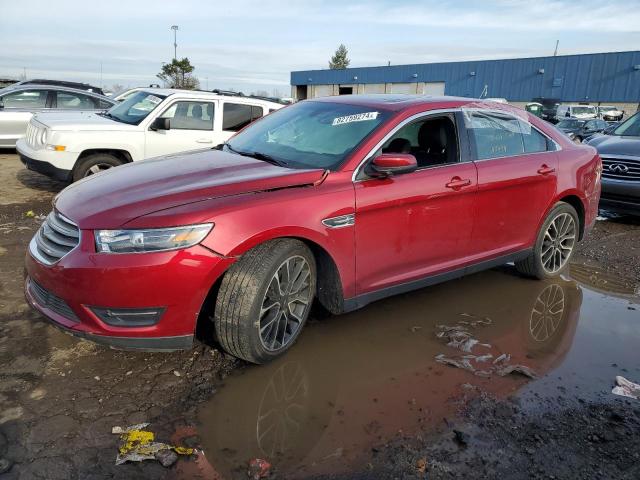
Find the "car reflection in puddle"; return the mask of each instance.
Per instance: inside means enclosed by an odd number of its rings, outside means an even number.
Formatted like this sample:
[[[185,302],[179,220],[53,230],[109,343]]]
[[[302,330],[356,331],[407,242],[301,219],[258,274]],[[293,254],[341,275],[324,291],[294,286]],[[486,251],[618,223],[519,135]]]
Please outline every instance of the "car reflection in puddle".
[[[244,468],[250,458],[266,458],[282,473],[292,477],[343,470],[370,454],[370,448],[398,434],[432,430],[442,424],[442,419],[454,415],[462,399],[471,391],[470,384],[500,397],[508,396],[531,380],[519,374],[484,377],[434,361],[438,354],[455,355],[461,351],[435,335],[441,325],[454,325],[478,318],[491,320],[477,323],[472,329],[478,344],[489,345],[493,356],[490,363],[504,353],[511,364],[525,365],[541,377],[561,363],[572,343],[582,303],[582,290],[575,281],[560,279],[544,282],[520,278],[507,268],[487,272],[378,302],[356,312],[309,325],[296,346],[284,357],[268,365],[249,367],[228,379],[223,388],[199,409],[200,434],[208,460],[225,478],[238,468]]]

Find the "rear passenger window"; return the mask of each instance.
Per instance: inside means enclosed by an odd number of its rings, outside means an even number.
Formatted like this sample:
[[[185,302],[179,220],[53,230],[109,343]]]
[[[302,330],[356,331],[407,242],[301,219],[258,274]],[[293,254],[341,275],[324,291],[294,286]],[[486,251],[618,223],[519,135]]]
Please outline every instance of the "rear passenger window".
[[[57,109],[85,110],[96,109],[96,100],[89,96],[73,92],[57,91]]]
[[[476,111],[467,114],[466,123],[472,141],[475,147],[477,159],[486,159],[520,155],[524,153],[524,141],[520,121],[514,117],[492,113]]]
[[[180,101],[171,105],[159,118],[168,118],[171,120],[170,125],[171,129],[186,130],[213,130],[214,112],[214,104],[205,102]]]
[[[223,130],[228,131],[239,131],[253,121],[263,116],[263,111],[262,107],[243,104],[229,103],[225,103],[223,111]]]
[[[531,153],[544,152],[550,150],[554,150],[550,147],[552,144],[549,139],[526,122],[521,122],[524,142],[525,153]]]

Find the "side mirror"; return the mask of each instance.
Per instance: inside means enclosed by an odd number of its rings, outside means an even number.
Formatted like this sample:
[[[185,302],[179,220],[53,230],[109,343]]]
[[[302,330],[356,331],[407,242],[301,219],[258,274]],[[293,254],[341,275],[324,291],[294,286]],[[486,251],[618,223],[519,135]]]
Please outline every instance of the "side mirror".
[[[170,119],[168,118],[156,118],[152,123],[150,127],[150,129],[155,131],[160,130],[170,130],[171,126],[170,125]]]
[[[374,158],[372,162],[370,163],[366,173],[374,177],[387,177],[400,174],[409,173],[415,171],[418,167],[416,159],[413,155],[409,154],[393,153],[389,153],[385,154],[382,154]]]

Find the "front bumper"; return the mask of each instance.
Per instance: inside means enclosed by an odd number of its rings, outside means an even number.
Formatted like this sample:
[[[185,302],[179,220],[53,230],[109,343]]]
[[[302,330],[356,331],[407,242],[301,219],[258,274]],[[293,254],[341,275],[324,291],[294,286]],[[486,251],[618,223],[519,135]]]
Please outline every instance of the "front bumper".
[[[30,305],[44,315],[55,325],[68,333],[116,348],[167,351],[189,348],[192,344],[197,320],[206,297],[214,283],[235,260],[222,257],[199,245],[187,249],[167,252],[136,254],[108,254],[95,252],[92,232],[82,231],[80,245],[52,265],[42,264],[27,251],[26,268],[25,295]],[[123,308],[147,308],[152,306],[161,306],[166,308],[158,323],[148,326],[111,326],[100,320],[90,307]],[[42,290],[51,298],[51,302],[43,299]],[[31,282],[36,283],[40,290],[35,292]]]
[[[602,179],[602,192],[599,207],[602,209],[618,213],[636,215],[640,215],[640,182],[636,181],[613,180],[605,178]]]
[[[45,175],[64,182],[70,182],[72,179],[72,170],[78,155],[77,153],[71,152],[56,152],[42,149],[36,150],[29,146],[23,137],[16,143],[16,149],[21,161],[28,169]]]

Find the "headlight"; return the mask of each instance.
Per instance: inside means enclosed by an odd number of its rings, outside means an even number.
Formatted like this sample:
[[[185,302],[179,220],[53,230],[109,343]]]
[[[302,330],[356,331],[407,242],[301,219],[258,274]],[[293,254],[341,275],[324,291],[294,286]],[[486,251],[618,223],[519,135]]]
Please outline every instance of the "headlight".
[[[213,223],[177,227],[154,229],[126,230],[95,230],[96,249],[98,252],[115,253],[135,253],[165,251],[186,248],[200,243],[213,228]]]

